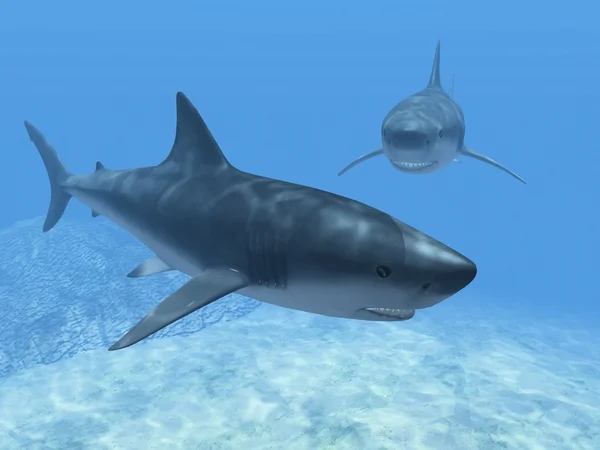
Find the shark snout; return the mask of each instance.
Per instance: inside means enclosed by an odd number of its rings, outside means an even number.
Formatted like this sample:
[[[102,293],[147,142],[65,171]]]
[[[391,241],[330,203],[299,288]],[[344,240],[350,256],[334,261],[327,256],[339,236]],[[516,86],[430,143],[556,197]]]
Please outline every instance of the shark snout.
[[[427,134],[419,130],[411,129],[397,129],[390,132],[388,140],[390,144],[399,149],[416,150],[427,149],[431,143]]]
[[[396,220],[396,224],[402,231],[405,249],[405,263],[407,271],[413,275],[421,284],[415,299],[414,309],[420,309],[432,306],[448,298],[462,290],[475,279],[477,272],[477,267],[473,261],[455,250],[408,225]]]
[[[439,263],[438,273],[434,278],[432,288],[441,295],[446,296],[450,296],[455,294],[463,289],[467,286],[475,279],[477,272],[477,268],[474,262],[462,255],[451,250],[454,254],[451,262],[443,262]]]
[[[409,126],[395,127],[385,130],[383,148],[386,155],[394,167],[403,172],[416,173],[429,173],[436,170],[437,161],[431,158],[432,151],[434,151],[434,145],[431,141],[431,137],[422,129],[413,125]]]
[[[469,259],[448,247],[444,249],[437,249],[435,257],[428,257],[423,263],[423,279],[428,280],[420,288],[420,295],[417,295],[414,306],[415,309],[421,309],[433,306],[445,300],[459,292],[471,283],[477,275],[477,266]]]

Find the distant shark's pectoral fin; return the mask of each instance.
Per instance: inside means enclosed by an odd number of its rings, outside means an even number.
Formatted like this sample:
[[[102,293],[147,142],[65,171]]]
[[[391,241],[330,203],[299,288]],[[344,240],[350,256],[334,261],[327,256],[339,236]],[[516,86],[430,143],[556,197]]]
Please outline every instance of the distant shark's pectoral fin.
[[[380,155],[383,154],[383,149],[380,148],[364,155],[355,160],[348,165],[341,171],[337,175],[340,176],[355,166],[367,160]]]
[[[155,256],[146,260],[139,265],[133,270],[127,276],[131,278],[138,278],[173,270],[170,266],[157,256]]]
[[[193,312],[223,297],[248,285],[248,279],[241,273],[228,269],[217,269],[215,270],[207,270],[191,279],[178,290],[164,300],[131,329],[118,341],[110,347],[109,351],[118,350],[132,345],[144,339],[165,327]]]
[[[476,152],[464,146],[460,151],[461,154],[474,158],[489,164],[509,174],[523,183],[527,185],[526,181],[514,172],[505,167],[501,164],[490,158],[486,156]]]

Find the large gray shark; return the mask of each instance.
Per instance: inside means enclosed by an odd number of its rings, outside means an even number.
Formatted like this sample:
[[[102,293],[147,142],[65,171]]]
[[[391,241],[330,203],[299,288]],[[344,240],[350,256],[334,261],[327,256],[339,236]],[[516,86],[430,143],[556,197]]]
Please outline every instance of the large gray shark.
[[[232,292],[280,306],[334,317],[380,321],[399,321],[413,318],[415,310],[433,306],[461,290],[475,278],[477,269],[474,263],[453,249],[378,210],[356,201],[317,189],[253,175],[234,168],[225,157],[199,113],[183,93],[178,93],[176,134],[173,147],[166,160],[154,167],[114,171],[97,162],[95,173],[74,176],[66,170],[53,147],[32,124],[24,122],[30,138],[39,151],[47,170],[51,186],[51,199],[43,231],[52,229],[62,216],[71,197],[75,197],[91,208],[94,215],[106,216],[135,236],[157,255],[139,265],[129,276],[140,277],[176,269],[193,278],[164,300],[109,349],[115,350],[130,346],[183,317]]]
[[[471,149],[464,144],[465,130],[465,121],[462,109],[452,98],[454,79],[447,94],[442,87],[440,77],[440,42],[438,41],[429,82],[425,89],[410,96],[398,103],[387,115],[383,121],[381,132],[382,140],[382,147],[360,157],[345,167],[338,175],[342,175],[353,167],[376,156],[385,155],[395,168],[403,172],[414,174],[429,174],[457,160],[457,156],[463,155],[485,162],[506,172],[525,184],[522,178],[496,161]]]

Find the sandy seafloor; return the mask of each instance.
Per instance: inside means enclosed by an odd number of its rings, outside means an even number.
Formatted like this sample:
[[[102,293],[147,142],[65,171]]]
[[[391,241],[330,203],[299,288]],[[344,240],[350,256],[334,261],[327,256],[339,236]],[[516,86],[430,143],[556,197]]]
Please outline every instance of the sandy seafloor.
[[[94,350],[54,364],[25,370],[0,380],[0,450],[21,449],[138,449],[291,449],[411,449],[461,450],[476,449],[600,449],[600,341],[595,333],[579,330],[565,323],[552,324],[511,313],[502,315],[460,307],[441,305],[404,323],[380,323],[336,320],[265,305],[243,319],[214,325],[190,337],[172,337],[142,343],[117,352]]]

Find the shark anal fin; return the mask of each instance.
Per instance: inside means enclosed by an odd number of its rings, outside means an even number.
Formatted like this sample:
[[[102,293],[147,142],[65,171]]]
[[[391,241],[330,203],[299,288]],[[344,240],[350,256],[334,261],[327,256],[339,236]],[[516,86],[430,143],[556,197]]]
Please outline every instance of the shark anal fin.
[[[249,281],[243,274],[229,269],[209,269],[191,279],[170,296],[165,299],[133,327],[125,335],[109,348],[110,351],[118,350],[132,345],[144,339],[167,326],[195,311],[223,297],[248,285]]]
[[[127,276],[131,278],[138,278],[173,270],[170,266],[157,256],[154,256],[144,261],[133,270]]]
[[[523,183],[527,185],[526,181],[514,172],[505,167],[501,164],[494,160],[486,156],[476,152],[472,150],[465,146],[458,152],[464,155],[481,161],[491,165],[507,173]]]
[[[342,175],[355,166],[363,162],[372,158],[380,155],[383,154],[383,150],[380,148],[378,149],[373,151],[369,153],[363,155],[358,158],[349,164],[342,170],[338,173],[338,177]]]
[[[91,213],[92,217],[94,217],[94,218],[99,216],[100,214],[94,210],[92,210]]]

